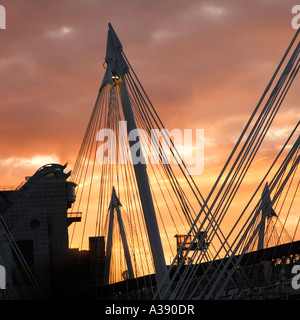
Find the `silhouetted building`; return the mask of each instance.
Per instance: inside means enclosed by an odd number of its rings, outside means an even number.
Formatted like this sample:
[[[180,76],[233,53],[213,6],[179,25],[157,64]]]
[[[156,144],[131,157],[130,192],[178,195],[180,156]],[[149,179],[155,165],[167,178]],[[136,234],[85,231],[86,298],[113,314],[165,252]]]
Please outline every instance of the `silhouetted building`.
[[[91,250],[84,252],[74,249],[68,249],[68,226],[81,220],[81,214],[68,214],[67,210],[71,207],[75,200],[75,192],[76,184],[67,180],[71,173],[64,173],[66,165],[50,164],[42,167],[31,177],[27,177],[25,182],[14,190],[0,191],[0,212],[7,227],[36,281],[46,297],[60,295],[64,295],[63,291],[68,291],[69,284],[73,282],[71,278],[75,274],[69,271],[69,266],[80,257],[86,259],[81,260],[81,266],[87,266],[79,276],[79,281],[89,285],[91,277],[94,281],[97,277],[97,270],[103,269],[99,264],[104,262],[104,238],[100,237],[90,238],[90,244]],[[21,266],[16,265],[13,258],[15,253],[8,239],[0,236],[0,256],[5,266],[8,278],[13,280],[15,286],[19,286],[17,274],[25,273]],[[26,284],[26,275],[22,280]]]

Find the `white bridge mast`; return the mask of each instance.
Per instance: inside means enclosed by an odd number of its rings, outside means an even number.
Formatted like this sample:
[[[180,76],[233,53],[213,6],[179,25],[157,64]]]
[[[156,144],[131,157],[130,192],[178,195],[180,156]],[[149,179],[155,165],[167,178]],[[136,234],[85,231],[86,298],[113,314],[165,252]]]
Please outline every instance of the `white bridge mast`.
[[[112,246],[113,232],[114,210],[116,209],[117,216],[123,247],[128,270],[129,279],[134,279],[134,273],[129,249],[126,235],[121,214],[119,207],[122,206],[117,196],[113,187],[111,200],[109,210],[110,208],[109,226],[107,239],[106,254],[105,260],[104,277],[104,284],[109,284],[109,275],[111,260]]]
[[[143,161],[133,165],[134,169],[144,216],[146,226],[152,254],[155,268],[157,286],[159,287],[163,282],[165,287],[168,283],[167,272],[164,254],[159,231],[156,215],[151,192],[145,163]],[[127,124],[128,132],[137,129],[125,80],[125,74],[129,72],[129,68],[122,55],[122,45],[110,23],[109,25],[106,56],[107,70],[102,86],[106,84],[105,82],[112,83],[112,76],[120,78],[117,85],[119,86],[121,94],[121,99],[123,111]],[[130,147],[134,144],[139,143],[139,140],[134,142],[129,140]],[[141,153],[139,159],[143,158],[141,147],[140,150]],[[132,157],[136,156],[133,153]]]

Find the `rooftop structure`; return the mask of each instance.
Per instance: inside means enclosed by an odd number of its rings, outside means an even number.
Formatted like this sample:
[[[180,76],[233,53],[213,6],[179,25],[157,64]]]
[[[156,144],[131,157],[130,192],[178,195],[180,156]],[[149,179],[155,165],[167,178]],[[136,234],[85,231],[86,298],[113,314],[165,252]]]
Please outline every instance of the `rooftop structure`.
[[[68,226],[74,221],[81,217],[68,217],[67,210],[71,207],[75,200],[75,183],[66,180],[70,174],[64,172],[66,165],[53,164],[49,164],[42,167],[32,176],[27,178],[25,182],[21,187],[14,190],[6,191],[0,191],[0,215],[5,226],[17,245],[29,268],[43,292],[47,295],[52,285],[56,284],[62,281],[61,276],[64,272],[67,266],[68,250]],[[2,262],[6,269],[7,277],[11,282],[12,287],[20,285],[16,276],[16,267],[14,263],[14,251],[8,239],[2,237],[0,245],[0,254]],[[25,270],[17,270],[21,273]],[[26,285],[26,278],[23,283]]]

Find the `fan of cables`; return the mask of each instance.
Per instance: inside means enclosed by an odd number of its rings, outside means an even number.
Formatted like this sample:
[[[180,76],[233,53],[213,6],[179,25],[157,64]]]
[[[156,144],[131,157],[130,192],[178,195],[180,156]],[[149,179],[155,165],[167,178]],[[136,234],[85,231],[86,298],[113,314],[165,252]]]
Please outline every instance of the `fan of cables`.
[[[192,226],[197,213],[203,202],[203,198],[187,168],[168,131],[164,126],[123,51],[123,58],[129,68],[122,77],[111,72],[108,65],[98,94],[70,180],[77,184],[76,201],[72,209],[75,212],[82,212],[82,222],[74,224],[69,228],[70,238],[70,245],[85,249],[88,245],[88,237],[93,236],[104,236],[107,245],[111,240],[110,255],[110,269],[109,284],[127,279],[130,272],[126,255],[130,257],[134,277],[138,277],[155,272],[153,258],[151,252],[156,248],[151,248],[141,201],[141,193],[134,168],[135,164],[133,157],[127,129],[123,106],[125,102],[130,105],[139,134],[140,147],[136,152],[137,157],[147,154],[151,145],[151,156],[157,160],[146,162],[147,175],[165,257],[166,261],[176,256],[176,246],[175,235],[186,235]],[[110,210],[113,189],[118,199],[118,205],[114,210]],[[192,234],[195,234],[198,224],[194,224]]]
[[[234,200],[254,159],[258,152],[288,92],[298,73],[300,64],[300,46],[298,30],[292,40],[264,92],[247,123],[215,183],[199,212],[193,224],[197,224],[201,219],[200,227],[193,240],[189,241],[190,245],[188,251],[184,247],[184,243],[177,255],[183,254],[183,259],[192,252],[193,244],[199,239],[200,231],[204,229],[208,242],[215,242],[218,254],[213,257],[203,276],[199,278],[199,271],[201,274],[201,265],[204,261],[205,251],[193,252],[187,268],[182,265],[176,266],[176,256],[168,271],[171,277],[166,291],[171,299],[189,299],[196,295],[200,299],[209,299],[220,296],[221,292],[216,293],[217,288],[225,281],[224,276],[229,264],[223,264],[223,260],[216,264],[221,252],[223,257],[233,259],[237,253],[244,252],[241,246],[253,225],[254,221],[247,216],[249,207],[263,182],[266,182],[266,177],[274,167],[274,162],[262,181],[257,175],[257,181],[261,181],[258,188],[254,193],[246,207],[226,235],[225,239],[216,244],[217,239],[224,239],[220,233],[220,229],[229,215],[230,208],[234,205]],[[297,132],[299,121],[291,135]],[[289,147],[286,142],[283,148],[285,151]],[[211,218],[206,227],[204,223],[208,221],[207,217]],[[281,152],[274,161],[276,165]],[[188,242],[192,227],[186,238]],[[295,146],[293,150],[297,151],[299,147]],[[208,270],[214,270],[211,275]],[[228,275],[226,281],[231,281]],[[179,282],[178,277],[181,271]],[[155,297],[158,297],[158,290]]]

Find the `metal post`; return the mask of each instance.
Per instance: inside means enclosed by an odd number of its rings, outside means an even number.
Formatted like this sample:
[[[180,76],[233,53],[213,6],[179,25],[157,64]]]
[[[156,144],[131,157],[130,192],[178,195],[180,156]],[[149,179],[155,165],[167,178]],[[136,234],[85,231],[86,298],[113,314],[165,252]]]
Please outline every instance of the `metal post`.
[[[107,243],[105,260],[104,279],[104,284],[109,284],[109,274],[111,262],[111,255],[113,243],[112,244],[113,236],[113,229],[114,213],[115,208],[117,212],[117,217],[121,236],[124,253],[128,269],[129,279],[134,279],[134,274],[130,254],[128,244],[124,227],[119,207],[121,204],[119,200],[116,195],[114,187],[113,188],[110,206],[109,228],[108,230]]]
[[[137,182],[140,197],[150,244],[155,267],[156,276],[158,284],[161,284],[167,272],[164,254],[161,240],[154,206],[152,196],[145,164],[144,164],[142,151],[140,147],[140,157],[141,161],[138,163],[133,165]],[[128,132],[137,129],[130,102],[125,82],[123,81],[119,84],[121,95],[122,106],[127,126]],[[129,141],[130,147],[140,142],[138,136],[136,141]],[[132,159],[135,155],[132,152]]]
[[[258,242],[257,250],[261,250],[264,249],[265,226],[266,218],[270,219],[273,217],[271,216],[276,216],[271,204],[272,204],[270,196],[270,192],[269,187],[267,182],[262,193],[262,197],[261,220],[261,226],[259,231],[259,235]]]
[[[261,216],[261,225],[259,230],[258,241],[257,250],[261,250],[264,249],[264,240],[265,230],[265,226],[266,214],[265,216],[264,211],[262,211]]]
[[[114,187],[113,190],[113,201],[117,212],[117,216],[119,225],[122,242],[126,261],[129,275],[129,279],[133,279],[134,277],[134,273],[129,249],[126,235],[120,210],[119,207],[121,205],[118,198],[117,198]]]

